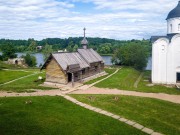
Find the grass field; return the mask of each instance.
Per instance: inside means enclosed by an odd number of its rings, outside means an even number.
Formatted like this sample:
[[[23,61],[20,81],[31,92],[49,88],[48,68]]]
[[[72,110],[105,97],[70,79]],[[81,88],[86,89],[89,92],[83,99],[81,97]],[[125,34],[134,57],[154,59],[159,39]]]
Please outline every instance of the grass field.
[[[139,123],[155,130],[164,134],[171,135],[180,135],[180,114],[179,116],[180,109],[180,105],[168,102],[155,99],[136,97],[124,96],[104,95],[71,95],[80,101],[91,105],[111,112],[124,117],[128,119],[133,120]],[[116,101],[115,97],[117,97]]]
[[[17,78],[18,77],[22,77],[33,73],[30,72],[16,71],[12,71],[6,70],[8,71],[4,70],[0,70],[0,84],[13,80]]]
[[[44,97],[12,97],[0,98],[0,134],[3,135],[117,135],[121,134],[124,135],[144,135],[141,131],[134,128],[117,120],[111,118],[91,111],[83,108],[72,103],[68,101],[61,97],[55,96],[57,97],[50,97],[46,96]],[[25,104],[25,101],[32,101],[32,104]]]
[[[130,90],[144,92],[162,93],[173,94],[180,94],[180,90],[179,90],[175,88],[170,88],[163,86],[159,85],[151,86],[152,87],[146,85],[151,83],[149,82],[144,80],[148,80],[149,79],[151,74],[150,71],[145,71],[145,72],[139,83],[137,88],[134,87],[134,84],[140,75],[142,73],[132,68],[124,67],[123,68],[119,70],[116,74],[109,78],[95,85],[96,87],[105,88],[114,88],[124,90]]]
[[[110,68],[105,68],[105,72],[108,73],[107,75],[99,77],[95,79],[89,81],[83,84],[91,84],[106,77],[116,71],[116,69],[114,68],[108,69]]]
[[[16,79],[24,76],[36,73],[40,73],[38,74],[37,74],[30,76],[26,78],[21,79],[11,83],[0,86],[0,91],[7,91],[24,92],[30,92],[35,91],[32,89],[53,89],[51,88],[46,87],[38,86],[43,83],[43,79],[42,81],[38,81],[38,76],[43,76],[41,77],[45,78],[45,72],[39,72],[39,70],[35,69],[25,69],[27,70],[23,69],[28,72],[26,72],[19,70],[19,72],[16,68],[16,71],[11,70],[7,71],[3,70],[0,70],[0,76],[1,74],[0,80],[0,84]]]

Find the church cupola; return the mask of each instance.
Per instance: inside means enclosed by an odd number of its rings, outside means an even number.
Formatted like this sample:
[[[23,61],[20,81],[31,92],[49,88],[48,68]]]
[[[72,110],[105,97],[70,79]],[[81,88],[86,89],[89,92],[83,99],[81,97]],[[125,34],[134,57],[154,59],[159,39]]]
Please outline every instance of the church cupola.
[[[167,33],[170,34],[175,34],[180,33],[180,1],[179,1],[177,6],[172,10],[170,11],[166,19],[167,21]]]
[[[87,49],[88,47],[88,42],[85,36],[85,34],[86,28],[82,29],[84,30],[84,37],[82,41],[81,40],[81,44],[83,48],[83,49]]]

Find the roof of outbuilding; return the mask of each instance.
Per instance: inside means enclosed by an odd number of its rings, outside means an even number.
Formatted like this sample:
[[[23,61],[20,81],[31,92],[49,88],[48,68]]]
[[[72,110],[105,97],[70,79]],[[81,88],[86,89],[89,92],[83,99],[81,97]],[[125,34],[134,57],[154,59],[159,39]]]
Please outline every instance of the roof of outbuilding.
[[[172,10],[170,11],[166,19],[167,20],[173,18],[180,17],[180,1],[179,1],[177,6]]]
[[[80,55],[80,54],[76,52],[71,52],[73,53],[55,53],[51,55],[56,59],[56,60],[60,66],[61,66],[63,70],[67,70],[68,66],[73,65],[79,64],[80,68],[86,68],[90,66],[86,63],[86,62]]]
[[[89,63],[100,62],[104,62],[102,58],[97,52],[92,49],[78,49],[78,53]]]

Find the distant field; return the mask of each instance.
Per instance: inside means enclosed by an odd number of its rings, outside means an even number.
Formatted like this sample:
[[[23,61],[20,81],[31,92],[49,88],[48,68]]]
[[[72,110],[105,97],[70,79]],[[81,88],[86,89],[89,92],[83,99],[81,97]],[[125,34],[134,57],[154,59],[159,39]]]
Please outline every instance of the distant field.
[[[12,97],[0,98],[0,134],[3,135],[121,135],[144,135],[145,133],[119,121],[103,115],[94,112],[83,108],[72,103],[68,101],[61,97],[53,97],[46,96],[42,97]],[[25,104],[25,101],[32,101],[32,104]]]
[[[80,101],[99,108],[109,111],[113,113],[124,117],[128,119],[133,120],[139,123],[155,130],[164,134],[171,135],[180,135],[180,117],[179,113],[180,109],[180,105],[168,102],[155,99],[146,98],[138,97],[126,96],[106,95],[70,95]]]
[[[142,73],[132,68],[124,67],[123,68],[119,70],[116,74],[109,78],[95,85],[96,87],[105,88],[114,88],[122,90],[128,90],[144,92],[160,93],[175,94],[180,94],[180,90],[179,90],[175,88],[169,88],[161,85],[149,86],[146,85],[151,83],[147,80],[150,78],[151,72],[149,71],[145,71],[143,76],[140,81],[137,88],[134,87],[134,84],[140,75]]]

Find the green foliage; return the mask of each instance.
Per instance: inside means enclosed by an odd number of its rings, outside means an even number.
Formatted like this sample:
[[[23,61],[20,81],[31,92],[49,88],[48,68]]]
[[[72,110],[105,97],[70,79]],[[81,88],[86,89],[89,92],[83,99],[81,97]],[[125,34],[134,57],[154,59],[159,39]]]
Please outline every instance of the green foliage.
[[[70,41],[67,47],[67,51],[69,52],[73,52],[74,45],[73,41]]]
[[[58,96],[54,97],[46,96],[39,97],[12,97],[0,98],[0,127],[1,135],[117,135],[121,134],[126,135],[146,135],[143,132],[126,124],[119,121],[103,115],[94,112],[86,109],[75,104],[63,98]],[[31,103],[26,103],[26,101],[31,101]]]
[[[103,43],[105,44],[101,44],[98,49],[98,52],[101,54],[109,54],[113,52],[112,49],[112,44],[110,43]]]
[[[161,100],[154,99],[148,98],[137,97],[129,96],[109,95],[71,95],[80,101],[102,109],[105,110],[109,111],[113,113],[139,123],[154,130],[163,134],[172,135],[179,135],[180,133],[180,114],[179,116],[180,105],[178,104],[173,103]],[[89,96],[90,97],[94,99],[95,100],[90,100]]]
[[[133,43],[125,45],[122,46],[118,49],[116,51],[113,57],[112,61],[113,63],[127,66],[131,66],[139,70],[143,70],[147,63],[149,55],[148,48],[146,45],[141,45],[137,43]]]
[[[44,46],[47,44],[52,45],[52,47],[53,51],[64,50],[66,49],[67,50],[71,52],[77,50],[77,46],[80,47],[82,47],[80,43],[83,38],[83,37],[73,37],[63,39],[57,38],[47,38],[40,41],[37,41],[33,39],[23,40],[14,40],[4,39],[0,39],[0,50],[2,45],[3,47],[8,41],[8,43],[12,43],[15,47],[17,52],[29,51],[34,52],[36,51],[35,47],[36,45],[45,47]],[[102,38],[87,38],[88,42],[89,42],[88,47],[91,48],[92,48],[97,51],[101,54],[114,54],[114,51],[120,47],[120,46],[129,44],[134,43],[140,44],[143,45],[147,45],[149,49],[148,49],[150,53],[151,49],[151,48],[149,40],[131,40],[127,41],[121,40],[123,41],[118,40]]]
[[[6,43],[5,45],[1,47],[2,54],[2,58],[3,60],[7,60],[9,58],[15,58],[18,56],[14,53],[16,52],[15,49],[15,48],[12,43]]]
[[[30,67],[35,67],[37,63],[36,61],[36,57],[32,55],[31,55],[28,53],[24,56],[21,57],[25,59],[25,63]]]
[[[35,40],[31,40],[31,42],[28,48],[28,51],[33,52],[37,51],[36,50],[37,44]]]
[[[51,45],[46,44],[43,50],[42,51],[44,58],[45,61],[53,51],[53,50]]]

